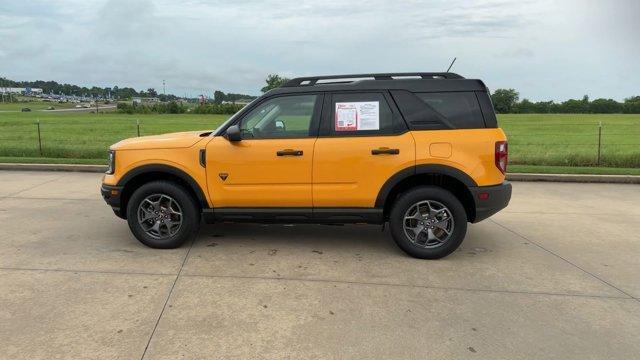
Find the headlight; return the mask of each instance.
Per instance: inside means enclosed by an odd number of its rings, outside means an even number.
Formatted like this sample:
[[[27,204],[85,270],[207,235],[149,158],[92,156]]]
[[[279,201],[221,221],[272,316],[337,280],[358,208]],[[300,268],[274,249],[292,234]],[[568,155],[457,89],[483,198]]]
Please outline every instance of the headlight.
[[[106,174],[114,174],[115,170],[115,151],[113,150],[109,150],[108,157],[108,168],[106,172]]]

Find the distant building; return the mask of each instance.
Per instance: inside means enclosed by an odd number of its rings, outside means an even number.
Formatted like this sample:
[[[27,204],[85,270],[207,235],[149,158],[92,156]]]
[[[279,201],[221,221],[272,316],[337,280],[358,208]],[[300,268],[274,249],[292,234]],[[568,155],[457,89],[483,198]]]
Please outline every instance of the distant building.
[[[147,98],[139,97],[133,97],[133,104],[145,104],[156,103],[160,102],[160,99],[156,97],[145,97]]]
[[[25,87],[21,88],[11,87],[0,87],[0,93],[7,94],[21,94],[25,95],[38,94],[42,94],[43,90],[40,88],[35,88]]]

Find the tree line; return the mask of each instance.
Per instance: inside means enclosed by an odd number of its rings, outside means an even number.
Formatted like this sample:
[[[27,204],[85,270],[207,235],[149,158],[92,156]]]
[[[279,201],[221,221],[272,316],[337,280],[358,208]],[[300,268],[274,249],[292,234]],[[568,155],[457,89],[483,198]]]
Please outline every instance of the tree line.
[[[525,99],[519,100],[519,93],[513,89],[497,89],[492,93],[491,98],[495,109],[497,113],[598,113],[619,113],[640,114],[640,96],[627,97],[622,103],[612,99],[598,98],[591,101],[586,94],[580,99],[570,99],[563,102],[557,103],[553,101],[543,101],[535,102]]]
[[[622,103],[612,99],[599,98],[592,100],[586,95],[581,99],[570,99],[563,102],[545,101],[534,102],[525,98],[520,100],[518,91],[512,89],[497,89],[492,93],[491,98],[496,112],[501,113],[621,113],[640,114],[640,96],[627,97]],[[42,88],[45,95],[49,93],[82,96],[89,96],[106,98],[110,94],[112,99],[125,100],[135,97],[157,97],[163,102],[175,101],[180,98],[172,94],[158,94],[154,88],[138,91],[130,87],[84,87],[68,84],[61,84],[55,81],[14,81],[0,76],[0,87],[21,87]],[[254,99],[256,96],[234,93],[225,93],[217,89],[212,100],[213,105],[221,105],[228,102],[232,103],[241,99]],[[266,85],[261,89],[263,93],[283,85],[288,79],[277,74],[269,74],[265,80]],[[211,106],[206,109],[201,109],[207,113],[225,113],[232,111],[230,107]],[[183,111],[172,105],[168,107],[170,111]],[[128,113],[133,109],[121,109]]]
[[[45,81],[41,80],[31,81],[15,81],[0,76],[0,87],[41,88],[44,94],[49,94],[51,93],[59,95],[63,94],[69,96],[89,96],[106,98],[110,93],[112,98],[119,99],[129,99],[133,97],[144,96],[157,96],[157,92],[151,88],[146,91],[137,91],[133,88],[129,87],[120,87],[116,86],[112,87],[83,87],[66,83],[62,84],[55,81]]]
[[[110,87],[83,87],[66,83],[62,84],[55,81],[45,81],[41,80],[31,81],[15,81],[0,76],[0,87],[37,88],[41,88],[44,95],[51,94],[73,96],[82,96],[104,98],[110,97],[117,100],[129,100],[135,97],[158,97],[162,102],[179,100],[179,97],[173,94],[160,94],[153,88],[138,91],[131,87],[120,87],[116,86]],[[231,93],[225,93],[219,90],[214,92],[214,103],[219,104],[226,101],[231,102],[241,99],[253,99],[255,96]]]
[[[214,96],[213,100],[214,104],[218,104],[219,105],[223,103],[224,102],[230,102],[232,103],[239,100],[243,99],[248,99],[252,100],[256,98],[255,96],[248,95],[244,94],[230,93],[225,93],[219,90],[215,90],[217,91],[214,91]]]

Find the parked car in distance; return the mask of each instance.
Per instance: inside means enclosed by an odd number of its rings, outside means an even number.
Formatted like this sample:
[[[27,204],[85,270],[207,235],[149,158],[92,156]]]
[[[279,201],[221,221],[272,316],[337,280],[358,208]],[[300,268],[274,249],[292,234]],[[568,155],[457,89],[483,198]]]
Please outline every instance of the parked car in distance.
[[[482,81],[467,79],[453,73],[392,73],[325,76],[297,78],[265,94],[235,114],[215,130],[177,133],[128,139],[112,145],[109,152],[109,169],[103,178],[102,195],[118,217],[126,219],[132,232],[142,243],[155,248],[175,248],[195,238],[202,220],[209,222],[308,223],[333,224],[353,223],[387,224],[397,245],[408,254],[417,258],[438,259],[455,251],[464,239],[468,223],[480,222],[508,205],[512,186],[505,180],[508,152],[505,134],[498,126],[487,88]]]
[[[21,109],[21,112],[31,112],[31,109],[26,107],[25,107]]]

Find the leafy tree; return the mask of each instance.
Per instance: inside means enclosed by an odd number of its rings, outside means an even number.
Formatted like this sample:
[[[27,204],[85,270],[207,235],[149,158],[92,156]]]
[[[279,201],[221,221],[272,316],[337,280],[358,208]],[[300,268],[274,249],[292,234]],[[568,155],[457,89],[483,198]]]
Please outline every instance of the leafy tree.
[[[129,87],[125,87],[123,88],[119,88],[117,93],[116,96],[118,99],[129,99],[135,96],[141,95],[134,89]]]
[[[540,102],[536,102],[535,105],[536,113],[557,113],[559,112],[559,108],[560,106],[552,101],[542,101]]]
[[[619,113],[622,109],[622,105],[616,101],[612,99],[607,99],[599,98],[592,101],[589,107],[592,113]]]
[[[526,113],[524,114],[530,113],[534,113],[536,112],[535,108],[536,104],[525,98],[519,103],[515,104],[514,111],[516,113]]]
[[[285,77],[281,77],[280,75],[276,74],[269,74],[265,80],[267,85],[260,90],[264,93],[270,90],[277,88],[281,86],[289,80],[289,79]]]
[[[249,99],[253,100],[257,97],[249,95],[244,94],[228,93],[225,94],[224,92],[217,90],[215,91],[214,92],[214,103],[217,104],[221,104],[226,101],[229,102],[234,102],[241,99]]]
[[[158,94],[157,93],[155,89],[153,88],[148,88],[146,92],[149,97],[157,97]]]
[[[185,112],[185,108],[177,103],[176,101],[171,101],[166,104],[166,105],[165,109],[166,113],[176,114],[183,113]]]
[[[161,102],[175,101],[179,99],[178,97],[172,94],[158,94],[158,97]]]
[[[257,98],[254,96],[243,94],[231,93],[227,93],[225,96],[225,100],[228,101],[234,102],[234,101],[242,99],[253,99]]]
[[[497,89],[491,96],[492,101],[495,109],[497,113],[511,113],[514,109],[515,106],[518,101],[519,97],[519,93],[513,89]]]
[[[588,96],[585,94],[581,100],[570,99],[560,104],[559,107],[560,112],[565,113],[588,113],[590,109],[590,104]]]
[[[217,91],[214,91],[214,103],[216,104],[220,104],[224,101],[225,97],[225,93],[219,90],[215,90]]]
[[[625,113],[640,114],[640,96],[633,96],[635,97],[626,98],[623,104],[623,112]]]

